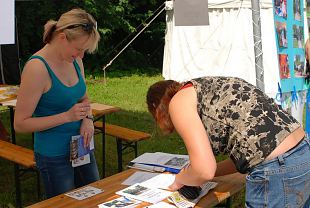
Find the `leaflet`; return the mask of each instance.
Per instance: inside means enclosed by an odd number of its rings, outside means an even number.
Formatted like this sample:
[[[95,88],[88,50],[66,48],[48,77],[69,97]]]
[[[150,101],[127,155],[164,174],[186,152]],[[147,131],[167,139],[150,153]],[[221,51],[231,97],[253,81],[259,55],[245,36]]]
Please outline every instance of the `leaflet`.
[[[173,203],[179,208],[191,208],[195,206],[203,196],[205,196],[209,191],[217,186],[217,183],[215,182],[207,182],[201,186],[202,190],[200,194],[197,198],[193,200],[189,200],[182,196],[178,191],[174,192],[168,197],[168,201],[172,202]]]
[[[138,200],[131,199],[124,197],[120,197],[103,203],[98,205],[98,208],[121,208],[119,207],[126,208],[132,208],[136,207],[137,204],[141,203],[141,201],[136,201]]]
[[[172,192],[164,190],[146,187],[146,186],[140,184],[136,184],[119,191],[115,193],[122,196],[123,196],[134,199],[151,203],[155,204],[163,200],[169,196]]]
[[[160,167],[165,168],[158,171],[159,172],[168,171],[173,173],[177,173],[189,163],[189,156],[187,155],[167,154],[169,153],[155,152],[157,153],[145,153],[143,154],[131,161],[130,166],[135,166],[132,164],[140,164],[144,165]],[[158,170],[153,169],[152,171],[156,171]]]
[[[147,180],[142,183],[141,184],[148,187],[164,189],[168,189],[169,185],[170,185],[174,182],[175,178],[175,175],[173,174],[158,174],[158,175],[153,177],[148,180]]]
[[[70,158],[71,160],[75,160],[75,159],[79,158],[88,154],[94,150],[94,139],[92,136],[90,143],[88,147],[84,147],[84,137],[81,135],[72,136],[72,137],[70,145]]]

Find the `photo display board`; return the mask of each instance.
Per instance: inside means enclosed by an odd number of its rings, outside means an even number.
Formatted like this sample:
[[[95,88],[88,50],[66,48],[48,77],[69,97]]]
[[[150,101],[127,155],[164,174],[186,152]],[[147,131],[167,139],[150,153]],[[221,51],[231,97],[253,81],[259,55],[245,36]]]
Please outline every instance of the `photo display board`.
[[[304,4],[303,0],[273,0],[274,22],[277,48],[279,65],[280,85],[283,93],[288,92],[294,92],[307,89],[304,78],[305,76],[305,55],[304,42],[305,44],[304,35],[304,14],[303,12]]]

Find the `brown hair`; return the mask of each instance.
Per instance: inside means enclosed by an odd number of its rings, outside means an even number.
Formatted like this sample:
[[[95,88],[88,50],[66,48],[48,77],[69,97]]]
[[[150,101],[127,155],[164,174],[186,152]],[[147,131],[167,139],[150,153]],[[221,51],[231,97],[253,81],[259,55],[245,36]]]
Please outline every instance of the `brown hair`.
[[[173,132],[174,128],[174,127],[170,118],[169,113],[169,105],[170,101],[172,98],[179,90],[182,86],[182,84],[178,82],[171,80],[163,80],[165,81],[161,81],[157,82],[151,86],[148,90],[146,100],[148,107],[149,112],[150,112],[164,133],[169,133]]]
[[[87,52],[92,53],[97,49],[99,40],[100,40],[100,36],[97,30],[97,24],[94,18],[89,14],[85,11],[81,9],[73,9],[61,15],[58,21],[50,20],[45,24],[44,28],[43,41],[45,44],[50,43],[56,33],[63,32],[65,33],[67,38],[69,41],[87,35],[89,36],[88,43],[88,47]]]

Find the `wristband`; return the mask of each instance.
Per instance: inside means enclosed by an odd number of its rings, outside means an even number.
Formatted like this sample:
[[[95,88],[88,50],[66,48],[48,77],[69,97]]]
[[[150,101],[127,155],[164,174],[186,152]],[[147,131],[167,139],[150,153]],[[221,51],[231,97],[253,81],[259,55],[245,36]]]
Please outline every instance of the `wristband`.
[[[87,115],[85,118],[89,119],[93,121],[94,121],[94,116],[92,115]]]

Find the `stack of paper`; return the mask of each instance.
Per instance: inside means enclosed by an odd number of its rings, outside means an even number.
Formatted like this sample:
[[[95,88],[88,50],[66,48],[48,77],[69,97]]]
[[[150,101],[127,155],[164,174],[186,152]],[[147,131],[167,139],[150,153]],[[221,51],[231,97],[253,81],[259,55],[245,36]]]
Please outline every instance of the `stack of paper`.
[[[165,172],[165,171],[173,173],[177,173],[189,163],[189,156],[187,155],[167,154],[169,153],[155,152],[157,153],[145,153],[131,161],[128,166],[128,167],[155,172]]]

